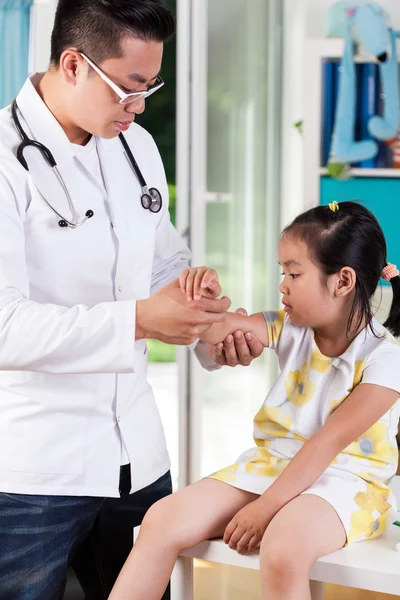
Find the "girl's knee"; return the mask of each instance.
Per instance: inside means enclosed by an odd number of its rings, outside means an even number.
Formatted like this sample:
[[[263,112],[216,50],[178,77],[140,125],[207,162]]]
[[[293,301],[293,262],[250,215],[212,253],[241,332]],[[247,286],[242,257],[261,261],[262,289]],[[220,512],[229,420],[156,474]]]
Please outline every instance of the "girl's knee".
[[[172,495],[159,500],[150,507],[146,513],[141,525],[141,532],[154,533],[163,538],[168,534],[168,531],[173,529],[175,517],[175,512],[171,506]]]
[[[157,540],[157,544],[173,549],[178,552],[190,546],[186,541],[187,533],[187,528],[183,522],[174,495],[162,499],[153,504],[147,512],[144,518],[141,526],[140,535]]]
[[[309,560],[302,553],[298,545],[294,544],[286,544],[265,534],[260,547],[260,561],[262,571],[269,577],[290,585],[290,583],[309,574],[311,565]]]

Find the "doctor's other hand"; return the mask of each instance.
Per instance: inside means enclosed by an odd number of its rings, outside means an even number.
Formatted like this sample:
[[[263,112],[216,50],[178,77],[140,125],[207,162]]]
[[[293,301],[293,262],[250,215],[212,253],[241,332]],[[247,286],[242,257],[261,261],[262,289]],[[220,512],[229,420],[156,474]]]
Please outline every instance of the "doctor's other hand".
[[[201,267],[189,268],[184,270],[180,275],[179,280],[181,290],[185,294],[188,301],[199,300],[203,297],[212,298],[217,298],[221,293],[221,288],[217,272],[214,270],[203,266]]]
[[[199,300],[188,301],[186,296],[182,293],[179,278],[165,286],[150,298],[136,302],[136,339],[150,338],[159,340],[169,344],[188,345],[197,340],[201,334],[213,324],[223,322],[231,303],[230,299],[226,297],[219,299],[203,297]]]
[[[232,335],[228,335],[223,342],[215,345],[207,344],[208,351],[212,359],[218,364],[222,366],[228,366],[235,367],[239,365],[244,366],[249,366],[254,359],[260,357],[264,349],[264,345],[253,334],[240,331],[236,331]],[[247,317],[247,310],[240,308],[234,312]]]

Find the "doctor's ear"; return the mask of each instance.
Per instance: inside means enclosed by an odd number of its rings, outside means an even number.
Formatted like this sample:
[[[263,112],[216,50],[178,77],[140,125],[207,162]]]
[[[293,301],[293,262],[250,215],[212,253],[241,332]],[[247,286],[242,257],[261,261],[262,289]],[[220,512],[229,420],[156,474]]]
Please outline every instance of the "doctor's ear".
[[[60,58],[60,69],[67,83],[74,85],[76,85],[77,76],[84,71],[87,72],[88,65],[75,49],[68,49],[63,52]]]

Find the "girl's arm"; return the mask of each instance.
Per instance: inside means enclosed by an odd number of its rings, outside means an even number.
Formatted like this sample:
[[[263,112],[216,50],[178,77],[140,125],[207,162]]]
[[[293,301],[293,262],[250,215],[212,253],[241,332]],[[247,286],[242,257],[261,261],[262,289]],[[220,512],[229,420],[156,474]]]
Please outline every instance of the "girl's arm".
[[[285,505],[313,484],[323,473],[341,451],[356,440],[379,420],[396,402],[399,397],[399,392],[377,385],[360,383],[329,418],[321,429],[307,441],[276,480],[259,499],[268,503],[269,510],[272,506],[275,514]]]
[[[227,313],[225,320],[221,323],[211,326],[205,333],[201,334],[200,339],[205,342],[211,345],[215,345],[224,341],[228,335],[240,330],[245,334],[252,333],[261,342],[264,347],[267,347],[269,343],[267,326],[262,313],[257,313],[250,316],[245,316],[234,313]],[[196,300],[200,300],[202,296],[210,298],[216,298],[220,295],[221,291],[218,275],[215,270],[204,267],[200,267],[188,268],[181,272],[179,279],[179,285],[181,290],[186,296],[188,301]]]
[[[224,341],[228,335],[240,330],[244,333],[251,333],[258,338],[264,347],[268,347],[269,343],[267,325],[264,317],[262,313],[256,313],[249,316],[245,316],[234,313],[227,313],[225,320],[223,322],[214,324],[202,334],[201,333],[200,339],[207,343],[214,345]]]

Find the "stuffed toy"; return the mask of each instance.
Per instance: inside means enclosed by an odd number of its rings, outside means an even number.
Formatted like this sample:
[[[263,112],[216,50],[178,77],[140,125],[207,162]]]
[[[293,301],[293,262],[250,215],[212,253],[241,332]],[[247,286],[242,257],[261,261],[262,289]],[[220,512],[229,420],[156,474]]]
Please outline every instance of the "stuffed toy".
[[[389,140],[385,142],[387,146],[391,149],[391,153],[392,163],[391,167],[396,169],[400,169],[400,129],[397,134],[397,137],[391,140]]]
[[[388,13],[373,1],[338,1],[328,10],[325,26],[325,32],[328,37],[343,37],[345,42],[343,57],[341,63],[338,98],[330,157],[331,163],[349,163],[362,161],[377,156],[378,144],[373,140],[355,141],[354,136],[356,112],[356,75],[353,57],[355,43],[361,44],[364,50],[378,61],[379,65],[383,102],[383,114],[374,116],[368,121],[368,130],[371,136],[379,140],[389,140],[395,138],[399,127],[399,76],[397,58],[396,38],[400,35],[392,30]]]

